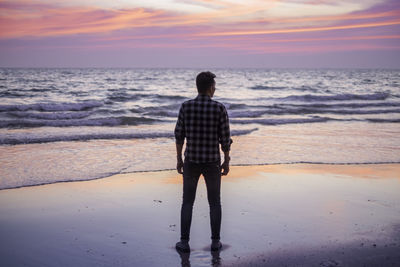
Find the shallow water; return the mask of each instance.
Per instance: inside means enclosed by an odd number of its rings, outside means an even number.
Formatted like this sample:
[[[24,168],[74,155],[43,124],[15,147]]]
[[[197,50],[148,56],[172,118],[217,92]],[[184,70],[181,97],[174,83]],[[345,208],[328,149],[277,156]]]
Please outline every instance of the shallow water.
[[[0,188],[8,188],[49,183],[60,181],[86,180],[109,176],[113,174],[141,171],[175,169],[175,146],[173,137],[167,138],[157,138],[118,140],[103,140],[56,142],[18,145],[0,145]],[[308,162],[319,163],[369,163],[400,162],[400,130],[398,124],[383,124],[377,129],[374,125],[363,122],[348,124],[336,122],[316,123],[309,127],[308,125],[296,124],[265,127],[247,135],[233,137],[231,156],[231,165],[240,165]],[[126,131],[128,128],[120,129]]]

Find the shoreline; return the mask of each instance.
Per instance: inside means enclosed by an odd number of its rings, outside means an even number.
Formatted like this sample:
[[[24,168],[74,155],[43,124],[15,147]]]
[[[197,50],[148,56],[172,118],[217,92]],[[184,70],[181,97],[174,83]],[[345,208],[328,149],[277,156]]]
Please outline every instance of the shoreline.
[[[180,255],[175,251],[174,246],[179,237],[179,219],[182,188],[182,177],[174,171],[146,172],[123,174],[88,181],[55,183],[46,185],[0,190],[0,236],[0,264],[7,266],[176,266],[189,263],[193,266],[263,266],[323,266],[394,266],[400,259],[396,253],[400,247],[400,175],[400,164],[360,165],[347,165],[293,164],[289,165],[232,166],[230,174],[222,179],[221,193],[223,214],[221,233],[223,250],[216,254],[209,251],[209,213],[204,178],[199,180],[194,209],[190,242],[192,250],[189,255]]]
[[[325,166],[323,165],[330,166],[357,166],[370,165],[374,166],[385,165],[399,165],[400,167],[400,162],[372,162],[362,163],[364,162],[356,163],[332,163],[318,162],[314,162],[298,161],[300,162],[282,163],[272,163],[250,164],[231,164],[230,167],[253,167],[282,166],[289,165],[287,166],[296,165],[314,165],[318,166],[320,165]],[[27,185],[5,188],[0,188],[0,192],[4,190],[18,189],[48,185],[62,183],[81,182],[97,180],[110,178],[116,175],[126,174],[130,174],[153,173],[175,171],[172,167],[168,169],[150,170],[142,170],[126,172],[118,172],[114,173],[106,174],[104,176],[86,179],[67,180],[44,183],[39,184]]]

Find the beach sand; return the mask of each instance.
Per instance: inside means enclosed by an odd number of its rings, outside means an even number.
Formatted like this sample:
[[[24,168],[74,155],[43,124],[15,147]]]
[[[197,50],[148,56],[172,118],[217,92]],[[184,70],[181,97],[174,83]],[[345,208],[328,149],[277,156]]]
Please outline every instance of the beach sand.
[[[173,247],[179,238],[179,221],[182,190],[182,178],[174,171],[150,172],[122,174],[92,181],[70,182],[0,190],[0,266],[181,266],[278,266],[400,266],[400,164],[349,165],[293,164],[291,165],[232,166],[230,174],[222,180],[222,206],[223,212],[221,238],[223,250],[214,254],[209,251],[210,239],[209,213],[204,180],[200,179],[194,208],[190,244],[192,250],[190,254],[178,254]]]

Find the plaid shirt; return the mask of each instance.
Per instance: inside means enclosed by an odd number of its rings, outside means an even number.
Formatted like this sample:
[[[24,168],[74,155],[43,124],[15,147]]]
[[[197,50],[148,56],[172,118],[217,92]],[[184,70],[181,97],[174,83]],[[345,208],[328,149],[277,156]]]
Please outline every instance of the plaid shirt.
[[[183,103],[180,108],[178,118],[175,129],[175,138],[177,144],[183,144],[186,137],[186,142],[185,159],[196,163],[200,163],[220,161],[220,157],[219,144],[221,144],[221,149],[225,152],[229,151],[232,141],[230,137],[230,132],[228,115],[224,105],[211,99],[208,95],[198,95],[195,99],[189,100]]]

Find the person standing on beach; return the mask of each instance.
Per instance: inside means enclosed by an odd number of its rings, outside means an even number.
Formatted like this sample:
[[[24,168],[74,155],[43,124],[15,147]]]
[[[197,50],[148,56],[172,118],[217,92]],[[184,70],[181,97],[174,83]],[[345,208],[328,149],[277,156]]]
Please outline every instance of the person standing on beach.
[[[222,247],[220,240],[221,216],[220,190],[221,182],[221,175],[227,175],[229,171],[229,163],[230,159],[229,154],[231,143],[229,121],[227,112],[224,105],[211,99],[215,91],[215,74],[208,71],[199,73],[196,78],[196,83],[198,94],[196,98],[186,101],[181,105],[174,133],[176,141],[177,161],[177,169],[178,173],[183,174],[183,199],[181,209],[181,239],[176,245],[176,249],[182,252],[190,252],[189,239],[193,205],[195,200],[197,186],[200,175],[203,174],[206,183],[208,200],[210,209],[211,239],[211,251],[219,251]],[[185,161],[182,160],[182,151],[185,138],[186,138]],[[221,161],[219,144],[221,144],[221,148],[224,153],[224,161],[221,166]]]

